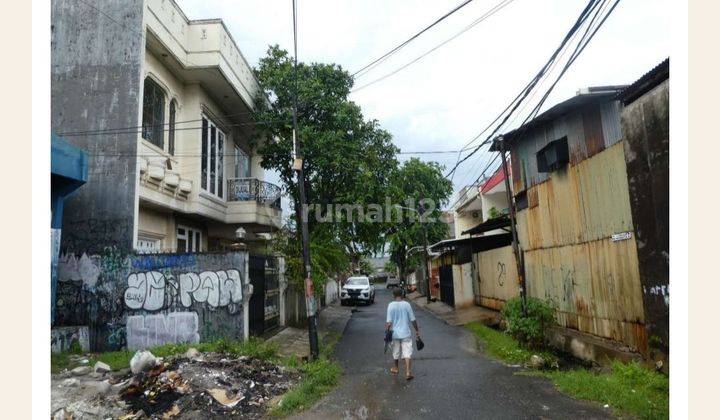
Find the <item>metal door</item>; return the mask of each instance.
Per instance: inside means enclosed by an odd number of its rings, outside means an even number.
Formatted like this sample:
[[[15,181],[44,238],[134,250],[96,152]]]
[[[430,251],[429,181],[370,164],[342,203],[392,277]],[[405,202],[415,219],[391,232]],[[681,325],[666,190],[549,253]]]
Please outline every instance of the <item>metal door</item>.
[[[440,267],[439,271],[440,277],[440,293],[441,301],[449,305],[454,307],[454,295],[453,276],[453,272],[452,265],[445,265]]]
[[[249,304],[249,325],[250,333],[255,336],[262,335],[265,330],[264,320],[265,316],[265,257],[261,256],[255,256],[251,255],[249,258],[250,262],[249,269],[249,273],[250,281],[253,287],[253,292]]]

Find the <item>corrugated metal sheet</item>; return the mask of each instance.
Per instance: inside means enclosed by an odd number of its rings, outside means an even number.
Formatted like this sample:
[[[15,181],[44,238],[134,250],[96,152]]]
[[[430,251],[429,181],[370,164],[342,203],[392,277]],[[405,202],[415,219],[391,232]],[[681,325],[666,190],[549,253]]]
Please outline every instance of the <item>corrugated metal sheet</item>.
[[[513,174],[513,186],[516,193],[548,180],[549,173],[538,173],[536,153],[552,141],[567,136],[570,159],[572,165],[578,164],[589,157],[616,143],[621,139],[620,116],[620,106],[617,100],[596,104],[592,104],[556,118],[541,125],[530,129],[519,139],[511,144],[511,151]]]
[[[621,342],[636,350],[644,349],[647,343],[644,327],[644,316],[635,239],[615,242],[609,239],[567,246],[535,250],[524,253],[528,295],[553,301],[558,307],[558,323],[563,326]]]
[[[518,212],[518,231],[521,247],[524,251],[528,295],[551,300],[558,304],[558,321],[563,326],[622,342],[635,349],[644,349],[647,343],[644,325],[644,316],[635,237],[614,242],[610,239],[613,234],[634,231],[631,217],[623,141],[615,144],[590,158],[570,167],[564,172],[554,172],[548,182],[533,186],[527,195],[537,194],[538,206]]]
[[[622,138],[621,119],[621,112],[622,110],[620,101],[616,100],[602,104],[600,108],[601,114],[603,134],[605,141],[605,148],[609,147],[618,142]]]
[[[589,159],[585,160],[563,172],[554,172],[550,181],[532,187],[527,195],[537,201],[538,205],[518,212],[518,234],[522,249],[529,250],[559,246],[602,239],[616,233],[633,231],[623,146],[622,141]]]
[[[519,289],[516,263],[511,245],[505,247],[499,248],[474,254],[473,259],[477,268],[478,278],[477,278],[480,294],[481,305],[489,307],[493,309],[501,309],[505,302],[509,299],[519,295]]]

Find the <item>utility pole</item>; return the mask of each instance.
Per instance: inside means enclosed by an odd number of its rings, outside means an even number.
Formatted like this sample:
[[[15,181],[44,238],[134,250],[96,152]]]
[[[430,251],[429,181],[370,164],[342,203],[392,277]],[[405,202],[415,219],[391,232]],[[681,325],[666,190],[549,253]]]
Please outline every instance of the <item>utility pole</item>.
[[[423,238],[424,242],[423,247],[423,251],[425,271],[425,284],[427,293],[426,294],[426,302],[429,303],[431,302],[430,284],[430,271],[428,253],[428,242],[427,229],[425,225],[425,221],[422,218],[422,214],[424,214],[424,207],[421,203],[421,212],[419,215],[421,220],[420,221],[423,233]]]
[[[303,168],[304,164],[298,139],[297,104],[298,87],[297,70],[297,25],[296,0],[292,0],[293,14],[294,58],[294,65],[293,69],[294,77],[293,122],[293,169],[296,173],[298,192],[299,209],[296,213],[299,217],[301,233],[303,264],[303,273],[305,280],[305,296],[308,321],[308,329],[311,359],[317,359],[319,352],[317,329],[317,306],[313,290],[313,284],[311,274],[311,265],[309,243],[308,218],[306,212],[305,180]]]
[[[525,313],[527,307],[526,288],[524,273],[524,266],[520,252],[519,247],[516,223],[516,209],[514,200],[511,189],[509,177],[509,172],[507,166],[506,153],[504,140],[502,136],[498,136],[494,141],[499,147],[502,162],[502,166],[506,191],[506,195],[509,206],[509,213],[511,225],[512,241],[513,251],[515,255],[518,277],[518,281],[520,288],[520,293],[523,304],[523,312]]]

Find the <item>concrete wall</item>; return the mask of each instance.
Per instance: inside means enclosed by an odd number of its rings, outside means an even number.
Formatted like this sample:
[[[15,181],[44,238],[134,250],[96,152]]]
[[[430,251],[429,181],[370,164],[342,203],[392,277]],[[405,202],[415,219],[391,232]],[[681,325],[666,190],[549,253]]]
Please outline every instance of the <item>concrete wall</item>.
[[[116,250],[107,250],[101,254],[64,254],[59,258],[56,318],[56,326],[74,326],[85,325],[89,327],[89,345],[92,350],[113,350],[123,348],[141,348],[174,342],[198,342],[221,338],[238,339],[247,335],[247,303],[251,294],[248,273],[248,256],[246,252],[202,254],[164,254],[142,255],[124,253]]]
[[[477,279],[479,287],[479,296],[478,300],[480,305],[497,310],[501,310],[504,306],[507,300],[519,296],[519,289],[517,271],[517,266],[511,245],[504,247],[476,253],[473,256],[477,269],[478,275]]]
[[[119,0],[101,3],[103,14],[86,4],[72,0],[56,0],[51,3],[51,128],[54,133],[71,132],[123,127],[136,127],[140,125],[141,79],[144,45],[142,33],[143,0]],[[66,201],[63,222],[62,249],[69,252],[87,251],[90,255],[100,254],[106,246],[129,251],[133,244],[136,190],[136,164],[134,158],[137,146],[135,130],[121,134],[64,135],[65,139],[87,151],[89,159],[88,181],[86,185]],[[108,16],[119,23],[114,23]]]
[[[666,80],[624,108],[621,118],[622,129],[625,139],[624,147],[630,197],[630,204],[635,230],[646,327],[648,332],[650,351],[656,353],[648,356],[661,359],[666,358],[669,353],[669,262],[669,82]]]

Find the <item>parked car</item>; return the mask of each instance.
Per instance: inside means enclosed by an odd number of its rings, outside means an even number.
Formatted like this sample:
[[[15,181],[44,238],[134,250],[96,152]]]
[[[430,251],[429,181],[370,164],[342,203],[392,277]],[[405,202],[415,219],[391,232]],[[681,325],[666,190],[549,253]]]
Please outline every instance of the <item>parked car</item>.
[[[375,293],[375,288],[370,282],[369,278],[365,276],[355,276],[347,279],[341,290],[341,305],[346,305],[355,302],[357,303],[362,302],[370,304],[374,303]]]
[[[393,288],[398,287],[400,286],[400,282],[397,276],[392,275],[387,278],[386,284],[386,288],[389,289]]]

